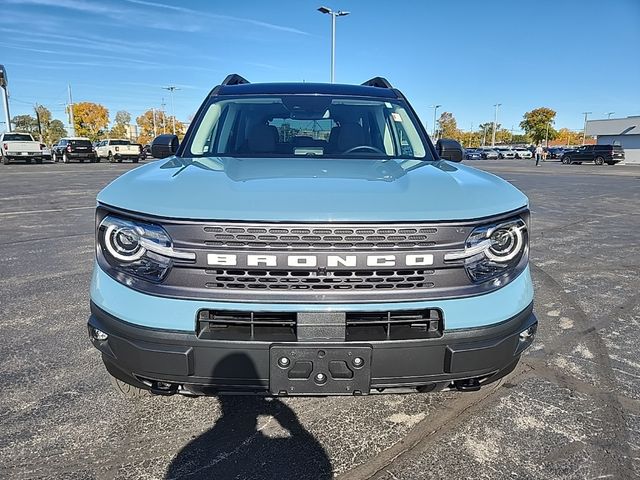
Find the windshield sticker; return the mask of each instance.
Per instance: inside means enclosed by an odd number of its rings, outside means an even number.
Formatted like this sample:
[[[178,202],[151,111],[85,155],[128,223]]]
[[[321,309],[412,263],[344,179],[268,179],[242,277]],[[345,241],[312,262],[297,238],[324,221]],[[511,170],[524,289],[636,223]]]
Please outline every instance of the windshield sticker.
[[[391,113],[392,119],[396,122],[402,122],[402,118],[401,118],[400,114],[396,113],[397,112],[393,112]]]

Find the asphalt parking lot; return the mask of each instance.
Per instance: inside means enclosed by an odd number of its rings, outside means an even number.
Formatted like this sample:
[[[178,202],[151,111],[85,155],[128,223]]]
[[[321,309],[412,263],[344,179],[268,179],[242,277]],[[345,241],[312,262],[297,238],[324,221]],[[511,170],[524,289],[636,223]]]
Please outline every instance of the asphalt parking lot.
[[[536,168],[531,160],[500,160],[467,162],[500,175],[524,191],[530,198],[533,217],[531,265],[536,289],[536,312],[540,321],[538,341],[510,377],[479,392],[366,396],[353,398],[299,398],[276,400],[248,397],[201,398],[149,397],[131,404],[114,394],[99,357],[87,339],[88,291],[92,263],[95,195],[106,184],[134,164],[57,164],[0,166],[0,478],[240,478],[343,479],[510,478],[637,478],[640,474],[640,307],[640,166],[561,165],[550,161]]]

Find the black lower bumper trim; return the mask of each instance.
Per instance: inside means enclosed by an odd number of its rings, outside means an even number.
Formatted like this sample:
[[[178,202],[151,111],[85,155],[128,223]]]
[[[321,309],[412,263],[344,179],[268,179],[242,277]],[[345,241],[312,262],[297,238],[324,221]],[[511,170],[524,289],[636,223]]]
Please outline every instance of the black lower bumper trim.
[[[92,344],[102,352],[104,362],[112,375],[126,382],[139,386],[162,382],[180,385],[185,390],[199,394],[227,392],[270,393],[270,350],[274,344],[269,342],[212,340],[199,338],[196,333],[170,331],[136,326],[117,319],[92,303],[89,324]],[[349,342],[335,343],[336,346],[370,346],[370,389],[382,389],[404,387],[421,388],[437,383],[450,383],[457,380],[476,379],[482,384],[496,379],[513,369],[522,351],[531,344],[537,321],[531,304],[517,315],[503,322],[489,326],[444,332],[440,338],[391,341]],[[292,342],[288,344],[292,349],[316,346],[315,342]],[[108,334],[107,340],[98,340],[91,333],[94,328]],[[519,335],[528,329],[529,335]],[[319,389],[312,394],[322,394]]]

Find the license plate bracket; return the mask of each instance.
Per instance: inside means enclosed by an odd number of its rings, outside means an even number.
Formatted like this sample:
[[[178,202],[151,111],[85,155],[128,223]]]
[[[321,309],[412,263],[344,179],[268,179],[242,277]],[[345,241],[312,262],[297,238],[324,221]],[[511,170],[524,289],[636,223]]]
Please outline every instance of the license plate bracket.
[[[371,346],[363,345],[351,346],[342,346],[319,344],[302,346],[294,345],[273,345],[270,349],[270,391],[272,395],[365,395],[369,393],[371,372]]]

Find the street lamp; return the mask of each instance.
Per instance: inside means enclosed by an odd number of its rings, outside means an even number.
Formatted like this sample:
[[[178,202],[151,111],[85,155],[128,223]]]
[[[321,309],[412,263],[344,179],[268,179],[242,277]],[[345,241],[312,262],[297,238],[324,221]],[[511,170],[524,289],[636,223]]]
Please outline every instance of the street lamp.
[[[610,119],[611,118],[611,114],[612,115],[616,112],[607,112],[606,115],[607,115],[607,119]]]
[[[336,17],[345,16],[351,13],[347,11],[332,11],[330,8],[322,6],[317,9],[319,11],[324,14],[328,14],[331,15],[331,23],[332,27],[331,32],[331,57],[330,76],[330,80],[333,84],[335,80],[335,39],[336,21]]]
[[[584,145],[586,140],[586,127],[587,119],[589,114],[592,114],[592,112],[583,112],[584,118],[583,136],[582,145]]]
[[[169,91],[170,93],[171,101],[172,115],[173,131],[173,135],[177,134],[176,133],[175,120],[175,116],[174,103],[173,94],[175,90],[180,90],[179,88],[173,85],[172,85],[165,87],[161,87],[164,89]]]
[[[4,65],[0,65],[0,88],[2,91],[5,114],[6,131],[11,133],[11,127],[9,107],[8,96],[8,80],[6,71]]]
[[[433,120],[433,127],[432,136],[435,140],[436,136],[436,115],[437,109],[441,107],[443,105],[437,104],[439,105],[432,105],[428,108],[432,108],[434,109]]]
[[[493,130],[492,137],[492,147],[495,147],[495,142],[497,125],[498,113],[498,108],[503,104],[498,103],[494,105],[495,109],[494,118]]]

